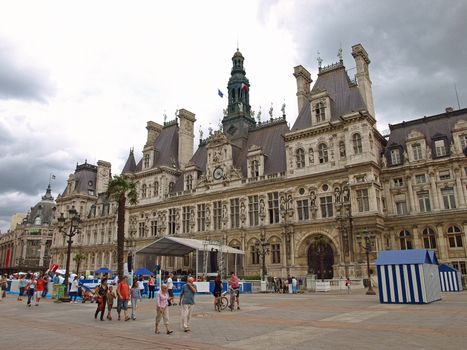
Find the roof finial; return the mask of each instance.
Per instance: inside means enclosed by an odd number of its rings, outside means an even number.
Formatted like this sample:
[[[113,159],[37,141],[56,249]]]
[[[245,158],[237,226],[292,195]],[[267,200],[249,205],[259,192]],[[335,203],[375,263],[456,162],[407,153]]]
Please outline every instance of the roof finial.
[[[317,59],[319,71],[320,69],[321,71],[323,59],[320,57],[320,53],[318,49],[317,54]]]
[[[342,48],[342,44],[340,44],[340,49],[339,47],[337,56],[339,59],[340,63],[344,62],[343,61],[343,57],[342,52],[343,52]]]
[[[163,115],[164,121],[164,125],[167,121],[167,117],[166,110],[165,109]]]

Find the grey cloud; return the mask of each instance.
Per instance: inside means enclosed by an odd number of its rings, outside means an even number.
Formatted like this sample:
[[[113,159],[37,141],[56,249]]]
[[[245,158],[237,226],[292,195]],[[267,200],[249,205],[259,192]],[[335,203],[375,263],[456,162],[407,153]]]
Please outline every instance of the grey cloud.
[[[12,47],[0,39],[0,100],[16,99],[23,100],[31,100],[45,103],[48,97],[52,95],[54,90],[50,81],[45,72],[42,71],[35,67],[20,62],[15,53]]]
[[[412,118],[441,113],[447,105],[457,108],[454,86],[456,82],[462,107],[467,105],[467,71],[464,66],[467,55],[467,25],[467,1],[392,1],[388,2],[372,1],[320,1],[316,2],[302,1],[297,3],[291,14],[291,20],[283,21],[282,25],[291,32],[300,50],[297,64],[301,64],[315,72],[317,67],[316,59],[318,49],[326,65],[337,61],[336,53],[341,43],[344,51],[344,62],[348,70],[355,65],[350,53],[352,45],[360,42],[364,45],[372,62],[370,67],[377,117],[380,122],[396,122]],[[273,11],[268,2],[264,2],[262,6],[266,11]]]

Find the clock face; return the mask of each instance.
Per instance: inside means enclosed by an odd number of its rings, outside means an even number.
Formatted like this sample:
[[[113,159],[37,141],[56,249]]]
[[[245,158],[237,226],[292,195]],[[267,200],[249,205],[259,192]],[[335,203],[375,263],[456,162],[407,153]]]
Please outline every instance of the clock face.
[[[223,176],[223,171],[221,167],[216,167],[213,173],[213,175],[214,179],[218,180],[222,178]]]

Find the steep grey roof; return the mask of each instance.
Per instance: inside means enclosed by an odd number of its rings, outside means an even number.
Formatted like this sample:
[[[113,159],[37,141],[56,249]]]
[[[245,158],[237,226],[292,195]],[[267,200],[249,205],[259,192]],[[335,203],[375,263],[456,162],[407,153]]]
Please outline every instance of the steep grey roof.
[[[156,139],[155,143],[155,147],[156,151],[154,155],[154,167],[165,166],[179,168],[178,157],[178,151],[179,137],[178,133],[179,129],[178,125],[174,123],[174,124],[163,128],[160,134]]]
[[[311,95],[327,91],[331,99],[331,121],[336,120],[340,117],[349,113],[367,109],[357,85],[351,81],[346,72],[345,67],[342,63],[333,64],[331,69],[322,69],[311,91]],[[293,131],[307,128],[312,126],[311,112],[309,103],[305,103],[305,107],[300,112],[292,128]]]
[[[428,146],[433,148],[433,139],[439,137],[446,137],[452,145],[453,141],[451,131],[458,120],[463,120],[467,121],[467,108],[459,110],[417,119],[392,125],[389,125],[390,131],[389,139],[387,144],[387,148],[391,148],[397,145],[402,146],[405,150],[405,145],[406,139],[410,132],[415,131],[421,132],[425,137]]]
[[[49,185],[44,196],[43,195],[42,200],[32,207],[25,220],[27,224],[35,225],[37,217],[41,218],[40,219],[40,225],[46,224],[50,224],[52,220],[54,214],[53,209],[56,205],[55,201],[51,194],[51,190]]]
[[[81,165],[77,165],[74,175],[75,185],[73,189],[71,189],[71,193],[76,193],[89,194],[89,191],[93,191],[95,193],[96,188],[97,170],[97,166],[85,163]],[[62,195],[68,195],[68,184]]]
[[[124,167],[121,174],[132,173],[136,170],[136,163],[133,149],[131,149],[127,160]]]

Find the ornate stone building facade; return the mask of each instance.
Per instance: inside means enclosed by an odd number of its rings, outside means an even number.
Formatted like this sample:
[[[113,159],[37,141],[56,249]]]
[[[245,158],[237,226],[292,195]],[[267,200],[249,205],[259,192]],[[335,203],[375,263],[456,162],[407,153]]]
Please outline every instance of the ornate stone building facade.
[[[170,235],[222,242],[245,251],[240,270],[242,275],[259,275],[262,261],[257,248],[259,242],[269,242],[266,262],[268,273],[275,276],[316,274],[322,270],[324,278],[364,277],[365,265],[361,242],[369,237],[372,262],[380,249],[435,248],[441,261],[451,263],[466,274],[466,230],[467,160],[462,152],[467,145],[467,110],[452,111],[390,126],[390,135],[384,137],[377,131],[369,70],[370,58],[361,44],[351,47],[356,67],[355,81],[350,78],[342,61],[320,69],[313,87],[310,73],[302,66],[294,67],[299,114],[291,128],[287,125],[284,107],[278,116],[271,107],[267,121],[256,120],[250,105],[250,84],[245,72],[243,55],[237,50],[232,58],[232,68],[228,86],[228,103],[222,122],[222,129],[200,138],[197,149],[193,150],[195,115],[182,108],[176,119],[161,125],[151,121],[147,123],[147,139],[138,163],[132,149],[122,172],[138,183],[139,204],[127,207],[126,250],[132,251],[164,235]],[[73,192],[71,184],[57,201],[62,211],[68,206],[83,207],[83,213],[96,212],[96,217],[88,216],[80,239],[74,249],[86,251],[86,268],[92,270],[101,266],[115,268],[115,205],[94,194]],[[165,269],[187,269],[194,266],[193,257],[169,258],[162,261]],[[54,238],[58,261],[63,263],[63,242]],[[103,208],[109,204],[108,214]]]

